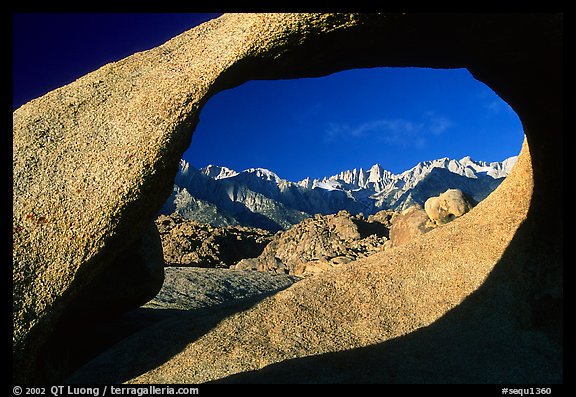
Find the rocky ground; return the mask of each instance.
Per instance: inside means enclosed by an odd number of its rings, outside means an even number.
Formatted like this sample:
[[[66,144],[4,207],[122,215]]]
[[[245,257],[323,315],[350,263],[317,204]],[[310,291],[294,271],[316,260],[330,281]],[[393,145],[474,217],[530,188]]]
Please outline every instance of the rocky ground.
[[[185,350],[187,345],[202,344],[202,335],[219,327],[220,322],[227,318],[239,318],[255,304],[270,308],[265,317],[247,323],[255,340],[262,338],[260,327],[277,316],[273,308],[278,304],[275,293],[293,286],[284,293],[300,302],[301,293],[309,293],[305,276],[322,273],[339,266],[357,267],[362,263],[379,262],[388,249],[408,244],[416,237],[437,227],[424,209],[414,206],[402,212],[382,211],[367,218],[360,215],[353,216],[345,211],[325,216],[318,215],[272,237],[248,228],[215,228],[173,216],[162,216],[155,222],[161,231],[163,245],[173,248],[166,253],[174,258],[200,256],[193,252],[175,252],[176,247],[183,248],[184,244],[169,241],[171,237],[192,239],[194,232],[203,233],[187,246],[212,252],[212,264],[224,263],[219,256],[228,257],[226,251],[232,243],[228,240],[210,239],[209,232],[218,237],[236,235],[241,246],[250,238],[267,238],[269,243],[258,257],[243,260],[229,268],[203,268],[195,266],[166,266],[164,285],[156,297],[143,306],[125,314],[106,327],[115,331],[108,335],[92,329],[93,337],[99,344],[101,353],[88,360],[65,380],[70,383],[116,383],[148,380],[138,376],[169,361],[175,353]],[[302,363],[289,361],[287,367],[268,367],[264,373],[250,372],[244,375],[220,379],[221,382],[260,382],[263,375],[275,381],[292,380],[291,367],[299,368]],[[313,371],[310,379],[333,381],[330,374],[350,359],[346,353],[324,361],[320,358],[313,358],[331,371]],[[226,332],[226,336],[213,348],[227,357],[233,357],[236,349],[229,340],[234,333]],[[275,328],[268,337],[280,340],[301,338],[298,333],[291,334]],[[368,375],[363,371],[350,371],[350,382],[359,379],[366,381],[382,374]],[[401,345],[383,349],[389,354],[404,356],[408,347]],[[373,353],[359,352],[361,361],[371,361]],[[393,273],[394,266],[390,265],[387,271]],[[219,247],[217,241],[228,241]],[[435,333],[427,338],[438,338]],[[308,314],[301,320],[310,319]],[[384,348],[377,346],[376,352]],[[291,292],[294,288],[301,292]]]
[[[393,212],[382,212],[368,220],[361,215],[353,216],[348,211],[341,211],[337,214],[329,215],[319,215],[305,220],[286,231],[278,232],[259,257],[241,260],[235,267],[237,269],[266,271],[306,276],[340,266],[384,249],[388,240],[390,220],[393,216]]]
[[[210,225],[186,219],[175,214],[170,215],[160,215],[155,221],[161,237],[165,266],[189,266],[213,268],[227,268],[243,259],[258,256],[272,239],[273,233],[262,229],[239,226],[214,227]]]
[[[301,278],[289,275],[277,275],[259,272],[250,272],[228,269],[206,269],[194,267],[166,267],[165,272],[165,282],[159,294],[142,308],[160,309],[195,310],[214,306],[234,301],[240,300],[283,289],[289,286]]]
[[[439,211],[443,211],[443,224],[472,208],[467,206],[464,211],[453,211],[449,205],[456,201],[452,197],[436,204],[433,213],[430,207],[427,211],[416,205],[400,213],[395,211],[383,210],[366,218],[361,214],[354,216],[344,210],[336,214],[326,215],[318,214],[311,218],[306,219],[287,230],[274,234],[262,229],[238,226],[216,227],[186,219],[176,214],[159,216],[155,222],[161,236],[164,259],[166,266],[188,266],[212,268],[230,268],[238,270],[254,270],[303,276],[308,276],[341,266],[383,250],[387,248],[404,244],[416,237],[433,229],[439,224],[431,219],[439,218]],[[463,198],[455,194],[460,203]],[[430,198],[438,201],[438,197]]]

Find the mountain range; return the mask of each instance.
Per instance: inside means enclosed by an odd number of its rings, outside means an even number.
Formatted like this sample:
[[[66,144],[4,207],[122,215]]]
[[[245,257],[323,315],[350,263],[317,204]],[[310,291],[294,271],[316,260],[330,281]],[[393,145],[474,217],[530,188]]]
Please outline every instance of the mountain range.
[[[459,160],[444,158],[419,163],[414,167],[399,174],[392,174],[377,163],[368,170],[360,169],[347,170],[335,175],[318,179],[307,178],[301,181],[293,182],[283,179],[272,171],[262,168],[252,168],[238,172],[223,166],[210,165],[204,168],[196,169],[183,159],[180,163],[180,168],[175,178],[173,191],[160,212],[166,214],[176,213],[181,216],[215,226],[238,225],[257,227],[273,231],[287,229],[303,220],[316,214],[332,214],[344,209],[354,215],[361,213],[367,216],[384,209],[403,210],[414,204],[423,205],[427,198],[438,195],[450,188],[457,188],[463,191],[473,203],[478,203],[490,194],[506,177],[516,162],[517,155],[500,162],[490,162],[476,161],[467,156]]]

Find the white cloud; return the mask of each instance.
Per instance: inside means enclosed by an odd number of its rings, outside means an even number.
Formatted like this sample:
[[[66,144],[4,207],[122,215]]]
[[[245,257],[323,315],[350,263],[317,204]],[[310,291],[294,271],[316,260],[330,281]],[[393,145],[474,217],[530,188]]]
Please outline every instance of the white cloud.
[[[425,146],[429,134],[438,135],[450,128],[454,125],[452,121],[446,117],[437,115],[432,112],[428,112],[419,120],[410,120],[398,118],[392,119],[387,118],[369,121],[354,125],[350,125],[346,123],[329,123],[325,131],[325,137],[327,142],[332,142],[337,139],[370,139],[392,145],[405,146],[414,146],[420,148]]]
[[[425,114],[426,120],[426,127],[431,133],[435,135],[439,135],[454,125],[451,120],[444,116],[438,115],[433,112],[428,112]]]

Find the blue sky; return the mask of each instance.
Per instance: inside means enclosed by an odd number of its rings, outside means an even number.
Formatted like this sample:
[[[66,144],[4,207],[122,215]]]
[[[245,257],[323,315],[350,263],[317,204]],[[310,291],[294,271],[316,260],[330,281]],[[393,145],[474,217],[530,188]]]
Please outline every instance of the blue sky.
[[[253,167],[266,167],[287,180],[298,181],[308,176],[317,178],[335,174],[343,170],[362,167],[366,169],[376,163],[393,172],[402,172],[422,161],[445,157],[458,159],[467,155],[477,160],[500,161],[519,153],[523,137],[522,125],[514,111],[484,84],[475,80],[466,69],[375,68],[346,71],[320,78],[248,82],[236,88],[218,93],[204,107],[190,147],[183,157],[197,167],[214,164],[227,166],[238,171]],[[161,44],[173,36],[215,16],[202,14],[21,14],[14,16],[13,77],[13,108],[17,107],[29,100],[67,83],[107,63]]]

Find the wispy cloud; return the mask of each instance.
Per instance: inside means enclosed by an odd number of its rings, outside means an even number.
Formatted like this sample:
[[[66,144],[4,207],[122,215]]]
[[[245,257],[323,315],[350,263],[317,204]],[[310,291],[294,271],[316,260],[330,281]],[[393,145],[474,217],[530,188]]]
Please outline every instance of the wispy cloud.
[[[430,132],[435,135],[439,135],[446,131],[446,130],[450,128],[455,124],[451,120],[444,116],[438,115],[433,112],[427,112],[425,115],[426,119],[425,124],[425,128]]]
[[[427,112],[419,120],[410,120],[398,118],[388,118],[373,120],[353,125],[342,123],[329,123],[325,131],[325,138],[327,142],[331,142],[344,139],[373,139],[379,142],[406,147],[413,146],[420,148],[425,146],[429,135],[439,135],[454,125],[450,119],[432,112]]]
[[[348,137],[357,138],[378,135],[382,138],[392,137],[396,135],[407,134],[413,134],[421,129],[422,126],[406,120],[398,119],[381,119],[358,124],[352,126],[348,124],[333,123],[329,123],[327,133],[331,138],[342,137]]]

